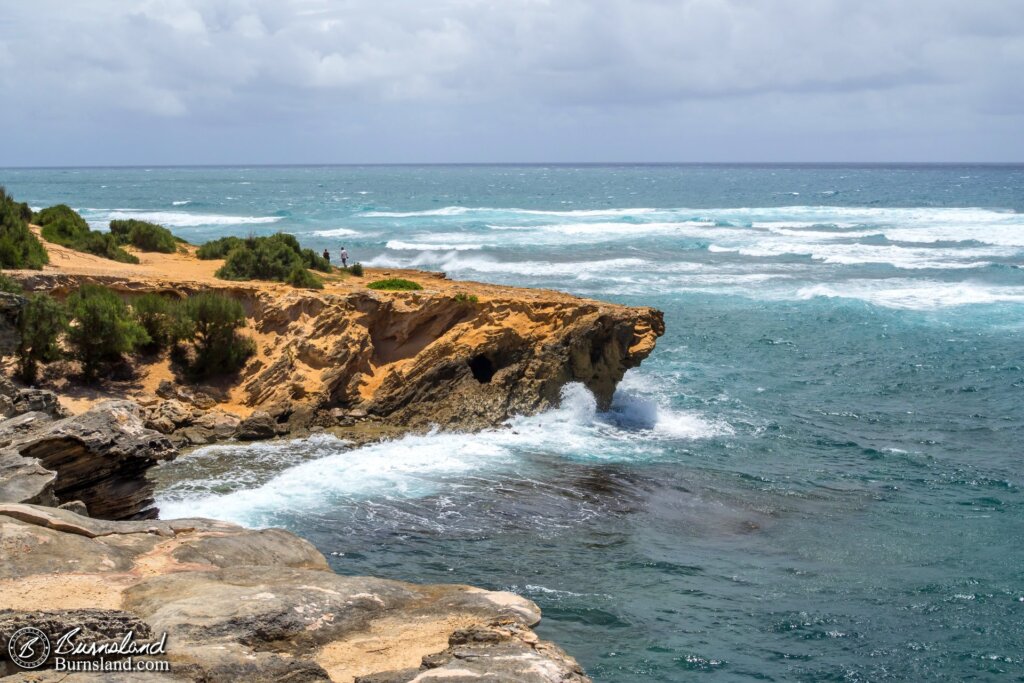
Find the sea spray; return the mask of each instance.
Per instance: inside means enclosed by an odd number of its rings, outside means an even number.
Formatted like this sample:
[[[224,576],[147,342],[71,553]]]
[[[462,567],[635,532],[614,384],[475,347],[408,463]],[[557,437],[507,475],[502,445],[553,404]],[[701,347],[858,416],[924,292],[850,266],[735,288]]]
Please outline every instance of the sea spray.
[[[617,394],[611,411],[599,413],[594,395],[581,384],[571,383],[562,388],[560,407],[534,416],[513,418],[502,428],[475,433],[432,432],[353,448],[331,436],[318,436],[294,442],[240,446],[224,445],[204,448],[162,469],[160,478],[166,482],[157,499],[163,516],[215,516],[251,526],[274,524],[275,515],[283,511],[316,510],[343,505],[343,501],[371,497],[418,498],[449,490],[467,475],[480,476],[517,468],[525,453],[544,452],[575,461],[629,462],[656,456],[656,452],[635,441],[639,432],[653,439],[702,439],[732,433],[728,424],[709,421],[696,414],[668,410],[629,392]],[[232,479],[235,468],[257,470],[264,480],[255,485],[252,471]],[[205,467],[195,465],[193,459],[209,464]],[[268,477],[268,470],[280,470]],[[297,457],[305,461],[293,465]]]

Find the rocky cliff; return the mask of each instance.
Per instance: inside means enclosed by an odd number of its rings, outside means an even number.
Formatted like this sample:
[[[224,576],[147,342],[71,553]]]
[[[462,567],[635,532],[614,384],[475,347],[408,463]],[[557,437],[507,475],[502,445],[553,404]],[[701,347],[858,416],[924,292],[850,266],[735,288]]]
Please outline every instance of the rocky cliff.
[[[136,365],[137,379],[125,386],[110,389],[144,403],[152,426],[166,433],[181,431],[180,442],[203,443],[213,440],[218,429],[227,434],[232,420],[218,413],[232,413],[236,431],[244,418],[256,413],[253,436],[269,436],[298,427],[351,425],[365,421],[407,430],[437,425],[445,428],[472,429],[498,424],[514,414],[530,414],[554,406],[565,383],[582,382],[604,407],[624,373],[647,357],[664,330],[661,313],[652,308],[632,308],[582,299],[553,291],[520,289],[446,280],[442,274],[405,271],[397,274],[419,281],[425,290],[413,292],[383,292],[366,289],[365,282],[394,272],[369,273],[364,279],[350,278],[330,283],[324,291],[299,290],[270,283],[233,283],[59,272],[23,275],[25,287],[64,295],[86,282],[100,283],[127,297],[147,290],[184,297],[202,289],[218,289],[242,301],[249,317],[248,333],[254,337],[260,350],[238,375],[220,384],[185,388],[181,397],[170,387],[158,392],[160,380],[183,386],[167,361]],[[163,408],[157,399],[183,403]]]

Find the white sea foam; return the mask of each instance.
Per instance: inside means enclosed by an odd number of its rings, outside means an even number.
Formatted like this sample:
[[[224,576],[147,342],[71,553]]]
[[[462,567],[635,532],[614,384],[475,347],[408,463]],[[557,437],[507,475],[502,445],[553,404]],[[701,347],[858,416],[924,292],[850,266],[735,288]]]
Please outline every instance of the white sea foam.
[[[734,429],[723,420],[709,420],[698,412],[673,410],[660,404],[657,397],[645,393],[649,379],[642,379],[638,373],[628,373],[620,385],[614,398],[611,413],[620,424],[648,430],[658,436],[675,439],[697,439],[734,434]]]
[[[386,248],[394,250],[417,251],[465,251],[480,250],[484,248],[482,244],[453,244],[421,242],[408,242],[397,240],[391,240],[386,243]]]
[[[369,260],[364,264],[370,267],[393,268],[437,268],[451,273],[466,272],[497,274],[515,274],[523,276],[544,277],[584,277],[589,274],[605,272],[620,272],[631,269],[649,266],[650,262],[644,259],[632,258],[566,262],[536,261],[500,261],[483,256],[465,256],[453,251],[427,251],[410,258],[395,257],[385,254]]]
[[[721,246],[713,244],[708,247],[709,251],[719,253],[731,252],[750,257],[806,256],[827,263],[845,265],[868,264],[887,264],[906,269],[956,269],[985,267],[990,264],[990,259],[1010,256],[1014,252],[1001,248],[941,248],[921,247],[917,248],[888,245],[819,243],[815,242],[797,242],[785,240],[762,240],[754,246]]]
[[[172,201],[172,205],[176,206],[180,206],[187,205],[191,203],[191,200],[180,200],[176,201]]]
[[[401,218],[405,217],[456,216],[488,214],[501,214],[531,216],[565,216],[588,217],[608,217],[659,213],[663,210],[648,208],[625,208],[570,210],[544,210],[505,208],[449,206],[444,208],[416,211],[401,212],[381,211],[369,211],[359,214],[364,217],[386,217]]]
[[[333,229],[314,231],[312,234],[319,237],[333,237],[352,236],[361,234],[358,231],[346,228],[335,228]]]
[[[451,206],[438,209],[420,211],[400,212],[378,211],[367,211],[359,214],[364,217],[378,217],[401,218],[424,216],[452,216],[463,215],[473,210],[466,207]]]
[[[593,395],[578,383],[563,387],[561,407],[536,416],[513,418],[506,427],[477,434],[429,433],[344,451],[342,444],[322,457],[290,467],[261,485],[221,495],[207,493],[174,498],[159,497],[159,504],[165,516],[212,516],[254,526],[272,523],[274,513],[313,510],[334,505],[340,500],[379,496],[414,499],[441,491],[449,481],[463,479],[467,474],[506,470],[516,466],[524,453],[544,452],[578,460],[628,460],[641,457],[652,439],[704,438],[731,433],[727,425],[709,422],[694,414],[653,410],[645,403],[639,407],[630,407],[637,399],[630,396],[616,397],[616,409],[609,413],[598,413]],[[642,430],[649,438],[636,440],[635,431]]]
[[[84,216],[91,225],[104,225],[112,220],[137,219],[171,227],[227,226],[255,224],[267,224],[280,221],[282,217],[264,216],[233,216],[214,214],[202,214],[173,211],[154,211],[127,209],[104,210],[100,209],[83,209]]]
[[[806,206],[693,209],[616,208],[602,209],[549,210],[449,206],[438,209],[402,212],[372,211],[359,214],[364,217],[431,217],[459,219],[466,217],[476,220],[482,217],[504,220],[488,225],[495,230],[527,230],[538,228],[566,232],[565,221],[571,219],[570,225],[586,224],[594,219],[632,219],[633,223],[621,222],[595,228],[595,232],[621,230],[643,235],[645,224],[707,224],[775,230],[789,230],[833,225],[838,230],[861,227],[869,228],[866,234],[881,233],[895,241],[922,242],[973,240],[999,246],[1024,246],[1024,214],[983,208],[924,207],[908,208]],[[554,225],[536,225],[547,216],[560,222]]]
[[[859,299],[876,305],[890,308],[924,310],[971,305],[1005,303],[1024,303],[1024,287],[995,286],[969,282],[956,283],[922,280],[899,279],[895,280],[864,280],[848,282],[839,285],[821,284],[800,288],[797,292],[797,297],[803,299],[819,297]]]

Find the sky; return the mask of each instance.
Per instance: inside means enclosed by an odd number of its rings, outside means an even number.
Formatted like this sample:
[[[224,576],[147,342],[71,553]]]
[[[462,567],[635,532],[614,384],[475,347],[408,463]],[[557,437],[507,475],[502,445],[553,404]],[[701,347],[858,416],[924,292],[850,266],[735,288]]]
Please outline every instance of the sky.
[[[148,0],[0,0],[0,166],[198,164],[494,162],[1024,161],[1024,0]]]

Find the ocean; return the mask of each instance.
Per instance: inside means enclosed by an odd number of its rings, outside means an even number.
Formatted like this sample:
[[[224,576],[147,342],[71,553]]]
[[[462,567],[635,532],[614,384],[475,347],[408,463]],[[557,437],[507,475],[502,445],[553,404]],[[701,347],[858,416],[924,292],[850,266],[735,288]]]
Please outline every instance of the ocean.
[[[667,332],[643,366],[628,373],[606,413],[580,385],[566,386],[561,408],[479,434],[432,434],[355,448],[325,434],[286,443],[208,447],[161,469],[159,501],[165,516],[203,515],[289,529],[314,542],[338,572],[425,582],[457,582],[518,592],[540,604],[545,617],[537,632],[575,655],[596,681],[899,681],[1024,680],[1024,166],[886,165],[532,165],[528,166],[242,167],[238,168],[0,169],[0,184],[35,207],[68,202],[96,227],[128,216],[157,221],[193,243],[228,234],[293,233],[307,246],[336,253],[343,246],[364,265],[444,270],[450,277],[550,289],[664,310]]]

